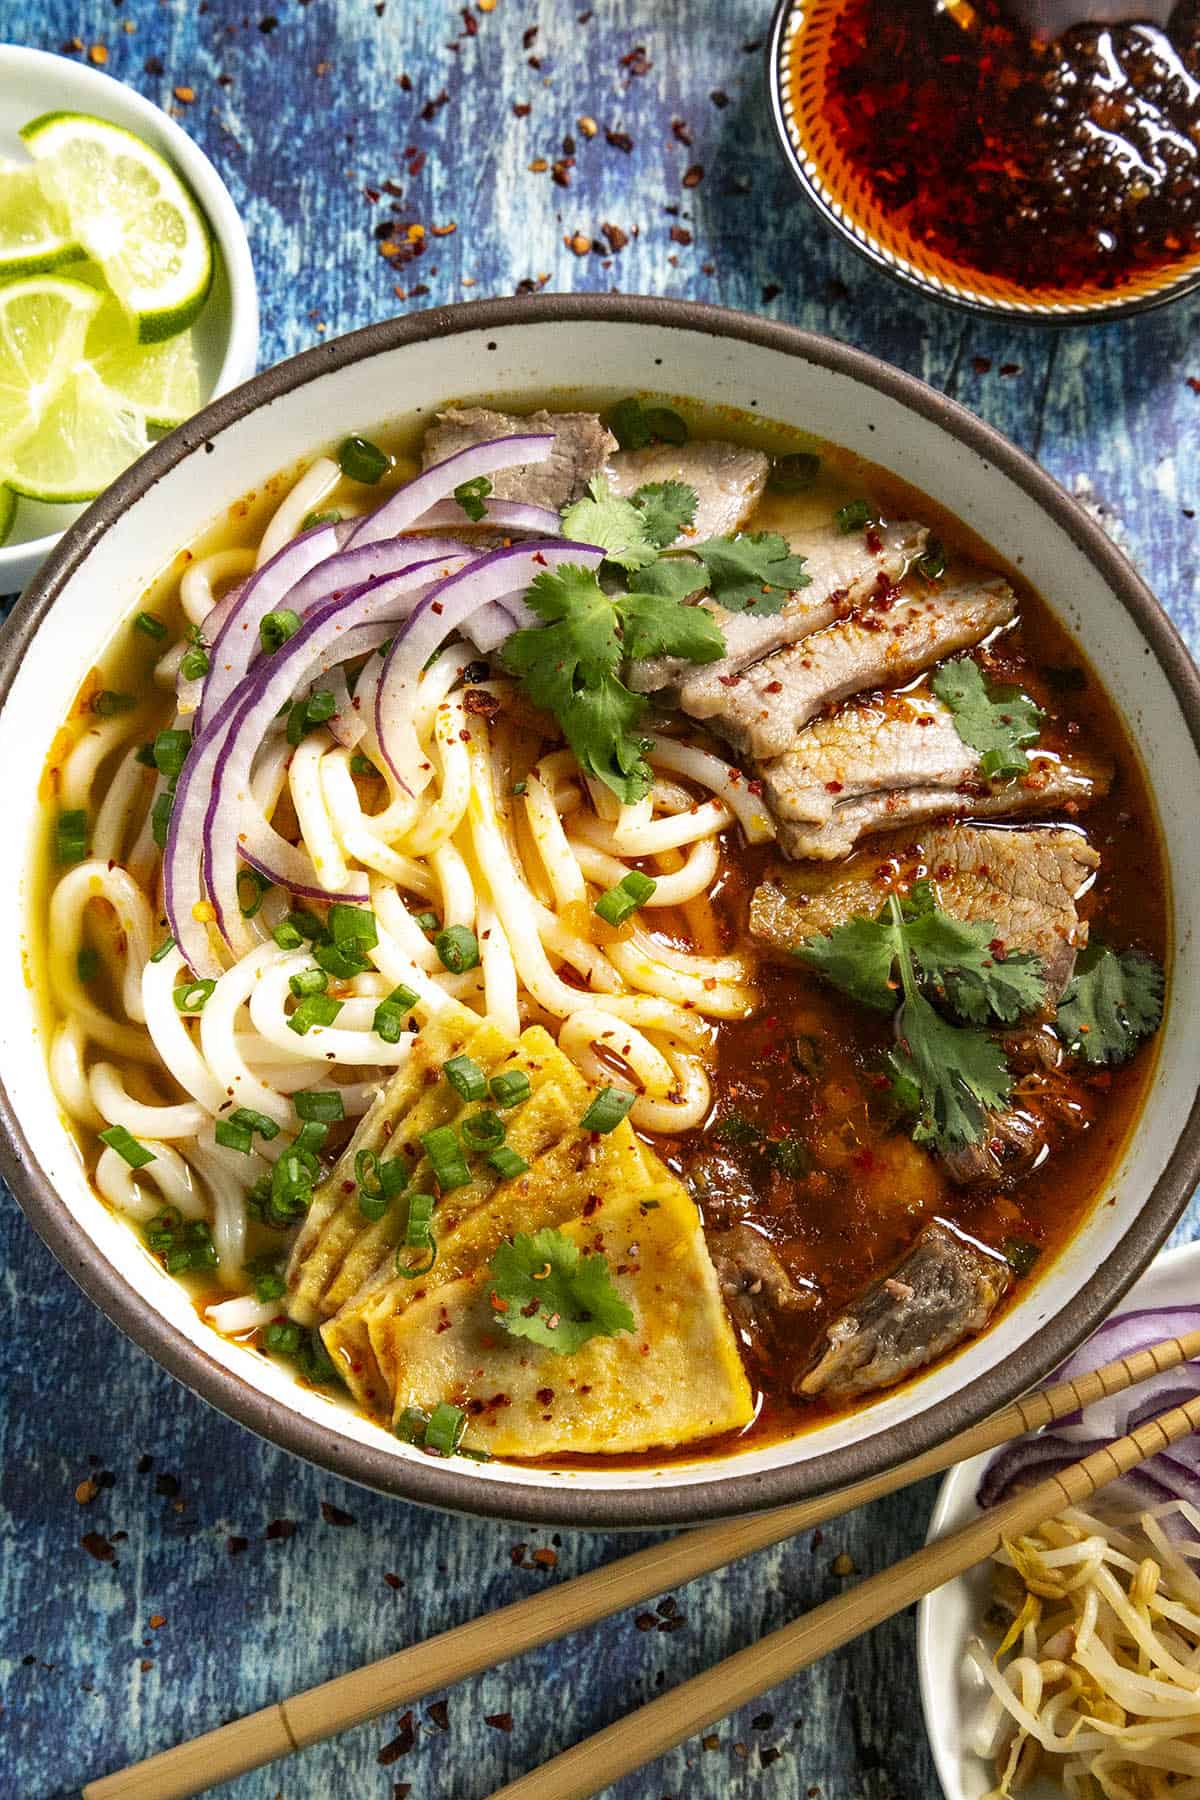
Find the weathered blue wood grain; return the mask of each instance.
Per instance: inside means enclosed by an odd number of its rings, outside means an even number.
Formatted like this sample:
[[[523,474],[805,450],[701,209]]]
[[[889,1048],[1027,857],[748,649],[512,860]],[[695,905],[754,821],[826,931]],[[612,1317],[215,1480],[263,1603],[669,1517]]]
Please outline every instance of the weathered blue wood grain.
[[[107,70],[176,112],[222,170],[248,225],[263,299],[264,361],[408,307],[511,292],[525,281],[560,289],[623,289],[708,299],[798,322],[877,352],[941,387],[1008,432],[1068,486],[1095,495],[1194,647],[1200,643],[1197,441],[1197,301],[1123,325],[1054,336],[999,328],[909,299],[832,238],[794,198],[764,123],[760,50],[768,9],[756,0],[596,5],[500,0],[465,38],[461,12],[430,0],[262,0],[254,10],[228,0],[0,0],[0,37],[55,50],[72,37],[108,48]],[[4,1194],[0,1199],[0,1272],[9,1346],[0,1397],[0,1794],[35,1800],[613,1555],[630,1542],[586,1534],[565,1537],[553,1576],[512,1566],[514,1543],[545,1544],[549,1535],[439,1517],[356,1491],[259,1444],[178,1388],[80,1298]],[[387,1719],[225,1789],[231,1800],[382,1800],[408,1781],[417,1800],[475,1800],[527,1766],[837,1591],[831,1562],[844,1549],[862,1571],[884,1566],[920,1543],[932,1489],[884,1503],[682,1592],[683,1629],[639,1632],[629,1615],[452,1692],[447,1733],[423,1719],[415,1748],[388,1769],[375,1761],[395,1726]],[[612,1792],[620,1800],[782,1800],[817,1790],[823,1800],[935,1800],[936,1786],[920,1725],[910,1619],[904,1617],[716,1728],[717,1748],[693,1744]],[[457,228],[401,269],[380,256],[372,232],[391,200],[364,198],[388,179],[401,187],[404,220]],[[576,256],[563,241],[608,223],[631,235],[620,254]],[[577,140],[569,188],[527,165],[562,157],[564,136]],[[116,1563],[100,1566],[79,1546],[89,1529],[115,1542]],[[86,1508],[72,1494],[89,1469],[115,1477]],[[640,44],[653,67],[639,77],[620,61]],[[353,1514],[353,1526],[324,1522],[322,1500]],[[296,1521],[292,1539],[264,1539],[269,1521]],[[633,137],[628,154],[605,141],[606,126]],[[512,1711],[511,1735],[482,1721]],[[161,1474],[177,1478],[178,1495],[154,1491]],[[691,163],[705,169],[698,187],[681,186]]]

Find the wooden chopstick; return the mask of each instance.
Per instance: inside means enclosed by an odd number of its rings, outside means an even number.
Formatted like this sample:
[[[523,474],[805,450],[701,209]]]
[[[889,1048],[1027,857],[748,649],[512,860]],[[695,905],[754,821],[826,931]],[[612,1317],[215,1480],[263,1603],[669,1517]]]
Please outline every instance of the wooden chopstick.
[[[1111,1396],[1200,1355],[1200,1330],[1164,1341],[1054,1387],[1026,1396],[979,1424],[910,1461],[844,1489],[784,1508],[684,1533],[331,1680],[86,1785],[79,1800],[184,1800],[233,1778],[602,1619],[891,1492]],[[710,1701],[708,1717],[720,1715],[739,1701],[726,1699],[724,1686]],[[686,1694],[696,1683],[688,1683],[657,1705]],[[561,1757],[526,1780],[550,1773],[563,1761]],[[638,1754],[633,1766],[660,1752],[651,1747]],[[748,1688],[755,1693],[781,1676],[773,1675]],[[689,1726],[661,1744],[664,1749],[689,1733]],[[835,1641],[842,1642],[868,1627],[864,1622]],[[519,1784],[502,1792],[542,1793]],[[729,1663],[699,1680],[715,1680]],[[1068,1503],[1059,1492],[1051,1512]],[[844,1597],[849,1603],[871,1583]],[[762,1644],[740,1654],[753,1658]],[[595,1786],[561,1791],[594,1792]]]
[[[1063,1471],[997,1505],[966,1526],[875,1575],[569,1749],[523,1777],[494,1792],[490,1800],[586,1800],[730,1712],[762,1694],[995,1553],[1002,1541],[1033,1529],[1069,1506],[1079,1505],[1140,1462],[1200,1428],[1199,1396],[1158,1416]]]

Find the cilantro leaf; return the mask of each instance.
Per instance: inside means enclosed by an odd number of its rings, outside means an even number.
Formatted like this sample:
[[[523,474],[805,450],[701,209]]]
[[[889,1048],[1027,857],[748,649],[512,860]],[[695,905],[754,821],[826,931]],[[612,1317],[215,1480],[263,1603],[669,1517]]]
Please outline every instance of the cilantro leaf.
[[[590,480],[584,497],[562,510],[563,535],[578,542],[599,546],[606,552],[606,560],[628,570],[636,570],[654,562],[658,555],[658,545],[649,535],[644,515],[633,502],[614,495],[606,479],[597,475]]]
[[[694,488],[680,481],[665,481],[643,485],[632,495],[632,503],[642,513],[646,534],[660,550],[673,543],[680,533],[694,522],[699,499]]]
[[[546,1227],[531,1235],[516,1233],[511,1242],[501,1244],[490,1261],[494,1317],[511,1335],[525,1338],[559,1354],[573,1354],[595,1336],[635,1331],[635,1316],[613,1287],[606,1258],[598,1254],[581,1255],[577,1244],[560,1232]]]
[[[1116,1064],[1128,1059],[1139,1042],[1157,1030],[1163,1011],[1164,975],[1156,960],[1132,948],[1118,953],[1095,939],[1079,956],[1072,979],[1059,1006],[1055,1028],[1070,1052],[1093,1064]]]
[[[958,1017],[979,1025],[995,1019],[1008,1025],[1041,1005],[1045,992],[1041,958],[1030,952],[999,956],[992,948],[996,928],[983,921],[962,921],[934,907],[905,922],[904,935],[922,974],[946,1000]]]
[[[1027,771],[1030,765],[1023,749],[1037,740],[1044,715],[1036,703],[1017,688],[993,684],[970,656],[943,663],[934,673],[930,685],[936,697],[951,710],[956,731],[963,742],[981,753],[982,772],[990,778],[1013,776]]]
[[[640,593],[655,595],[664,599],[681,601],[704,590],[708,584],[708,575],[703,565],[685,556],[661,557],[654,563],[637,571],[634,584]]]
[[[892,977],[897,953],[896,935],[886,914],[877,919],[856,915],[830,932],[805,939],[793,952],[799,960],[823,976],[849,997],[879,1010],[893,1011],[897,1000],[897,990]]]
[[[988,1113],[1003,1108],[1012,1091],[1012,1079],[1001,1044],[987,1032],[957,1026],[944,1019],[915,987],[907,994],[896,1024],[900,1042],[888,1055],[894,1076],[893,1093],[900,1104],[917,1115],[912,1134],[916,1142],[929,1142],[938,1149],[954,1151],[979,1142],[988,1133]]]
[[[805,556],[791,553],[785,539],[777,533],[764,532],[709,539],[688,548],[705,564],[711,596],[729,611],[755,610],[760,615],[773,615],[781,611],[790,592],[809,584],[810,578],[804,571]]]
[[[554,715],[584,770],[605,782],[624,803],[633,804],[649,790],[651,779],[640,728],[648,702],[619,680],[623,660],[665,654],[685,656],[694,661],[712,661],[725,653],[724,639],[710,612],[650,593],[606,594],[594,573],[568,564],[540,573],[526,595],[529,606],[545,623],[515,631],[504,644],[503,661],[520,680],[531,703]]]

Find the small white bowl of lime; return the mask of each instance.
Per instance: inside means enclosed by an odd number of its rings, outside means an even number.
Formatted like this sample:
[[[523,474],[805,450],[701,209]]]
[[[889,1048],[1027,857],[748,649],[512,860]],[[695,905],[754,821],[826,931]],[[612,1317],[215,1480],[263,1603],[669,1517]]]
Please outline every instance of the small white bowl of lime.
[[[0,511],[0,596],[20,592],[88,502],[155,437],[254,373],[258,349],[258,294],[246,236],[232,198],[209,160],[172,118],[135,92],[87,65],[39,50],[0,45]]]

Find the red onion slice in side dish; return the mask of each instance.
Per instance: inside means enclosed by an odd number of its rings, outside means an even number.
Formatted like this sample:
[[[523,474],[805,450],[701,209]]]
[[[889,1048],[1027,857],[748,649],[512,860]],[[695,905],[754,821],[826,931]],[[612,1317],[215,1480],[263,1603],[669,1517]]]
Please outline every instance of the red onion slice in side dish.
[[[269,832],[269,841],[282,843],[254,802],[250,779],[254,757],[277,711],[293,696],[299,676],[321,659],[328,667],[343,661],[347,641],[361,643],[360,628],[401,620],[412,606],[414,591],[435,590],[463,566],[460,558],[417,562],[402,573],[335,598],[315,609],[282,648],[254,664],[244,682],[244,695],[217,751],[203,825],[202,872],[219,931],[236,955],[244,954],[256,941],[240,915],[237,897],[238,863],[243,844],[252,847]]]
[[[457,500],[438,501],[406,529],[417,531],[432,529],[462,529],[518,531],[532,535],[561,537],[561,522],[559,514],[550,509],[522,502],[489,499],[483,502],[484,516],[478,519],[470,519]]]
[[[1189,1362],[1059,1420],[1050,1431],[1021,1438],[998,1452],[987,1465],[977,1491],[977,1503],[985,1509],[1007,1498],[1012,1492],[1122,1436],[1155,1415],[1200,1392],[1200,1362]],[[1159,1342],[1200,1328],[1200,1305],[1135,1310],[1109,1319],[1051,1377],[1052,1383],[1072,1379]],[[1189,1438],[1154,1456],[1111,1489],[1116,1496],[1127,1498],[1137,1489],[1143,1501],[1152,1505],[1179,1498],[1200,1506],[1200,1438]]]
[[[448,635],[465,628],[476,612],[514,591],[523,593],[539,574],[568,562],[595,571],[606,555],[601,548],[569,541],[506,547],[478,558],[466,568],[438,583],[422,598],[397,636],[385,662],[375,701],[375,733],[381,752],[398,783],[413,796],[422,792],[430,771],[412,722],[414,695],[423,668]]]
[[[364,546],[409,530],[434,504],[451,498],[456,486],[506,469],[543,462],[551,456],[555,440],[553,434],[518,434],[473,445],[428,468],[387,499],[376,511],[361,521],[349,541],[352,546]]]

